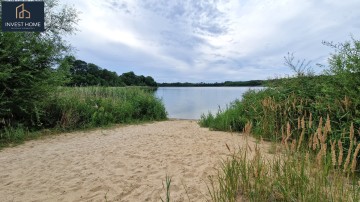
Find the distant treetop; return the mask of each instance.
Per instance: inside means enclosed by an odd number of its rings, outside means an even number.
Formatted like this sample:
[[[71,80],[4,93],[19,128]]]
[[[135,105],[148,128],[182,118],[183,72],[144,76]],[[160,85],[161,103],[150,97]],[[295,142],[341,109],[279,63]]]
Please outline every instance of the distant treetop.
[[[158,85],[151,76],[146,76],[146,77],[142,75],[138,76],[132,71],[125,73],[119,76],[116,72],[109,71],[91,63],[87,63],[81,60],[77,60],[72,56],[67,56],[63,61],[59,68],[59,71],[67,72],[66,76],[68,79],[67,86],[111,86],[115,87],[120,86],[146,86],[155,87]]]

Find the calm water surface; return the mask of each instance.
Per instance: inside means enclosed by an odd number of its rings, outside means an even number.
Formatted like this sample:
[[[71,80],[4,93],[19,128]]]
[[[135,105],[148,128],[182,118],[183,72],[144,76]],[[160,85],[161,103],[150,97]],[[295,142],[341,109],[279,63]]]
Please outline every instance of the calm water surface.
[[[261,89],[264,87],[159,87],[155,94],[158,98],[162,99],[168,113],[168,118],[189,119],[199,119],[202,113],[206,114],[209,112],[215,113],[218,111],[219,107],[223,109],[231,102],[237,99],[241,99],[244,92],[250,89]]]

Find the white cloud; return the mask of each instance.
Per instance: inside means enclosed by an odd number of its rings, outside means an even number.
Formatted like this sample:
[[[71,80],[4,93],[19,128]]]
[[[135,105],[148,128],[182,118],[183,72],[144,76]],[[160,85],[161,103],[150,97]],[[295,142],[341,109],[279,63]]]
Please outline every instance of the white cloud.
[[[74,2],[69,2],[82,12],[79,27],[81,31],[75,36],[69,39],[78,50],[77,54],[80,59],[87,61],[120,73],[133,70],[138,74],[145,74],[153,76],[159,82],[186,81],[196,82],[205,81],[264,79],[275,75],[290,74],[289,70],[283,66],[283,57],[289,52],[295,52],[296,56],[323,63],[330,50],[321,44],[322,40],[341,42],[348,39],[351,33],[355,34],[360,32],[360,25],[358,21],[360,14],[357,10],[360,6],[360,2],[356,0],[351,0],[339,2],[334,0],[305,1],[289,0],[214,0],[210,1],[204,0],[124,0],[120,1],[112,0],[97,1],[93,0],[81,0]]]

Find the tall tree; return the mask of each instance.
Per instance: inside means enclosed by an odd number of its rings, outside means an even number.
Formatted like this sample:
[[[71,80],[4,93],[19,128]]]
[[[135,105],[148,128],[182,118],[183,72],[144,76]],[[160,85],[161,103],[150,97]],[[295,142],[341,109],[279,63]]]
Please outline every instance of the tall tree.
[[[61,81],[52,67],[57,66],[70,49],[70,46],[63,41],[63,36],[74,33],[76,24],[78,20],[77,11],[73,8],[65,6],[61,7],[58,0],[46,0],[45,3],[45,32],[0,32],[0,126],[22,124],[28,126],[38,126],[42,124],[40,118],[43,113],[42,107],[51,92]]]

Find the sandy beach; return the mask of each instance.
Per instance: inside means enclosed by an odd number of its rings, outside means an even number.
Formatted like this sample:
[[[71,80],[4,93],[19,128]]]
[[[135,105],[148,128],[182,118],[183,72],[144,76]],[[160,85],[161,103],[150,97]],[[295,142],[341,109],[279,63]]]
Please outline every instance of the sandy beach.
[[[108,129],[98,129],[89,131],[66,133],[27,142],[21,145],[11,148],[6,148],[0,151],[0,201],[132,201],[160,201],[160,197],[165,198],[165,191],[162,185],[167,174],[172,178],[171,189],[171,201],[205,201],[209,198],[207,188],[208,176],[215,174],[221,160],[231,153],[227,149],[226,144],[232,149],[245,145],[245,137],[238,133],[233,133],[210,131],[206,128],[200,128],[196,121],[190,120],[170,120],[166,121],[137,125],[121,126]],[[269,149],[269,144],[263,143],[261,147],[265,151]],[[251,146],[255,146],[255,140],[250,138],[249,141]]]

